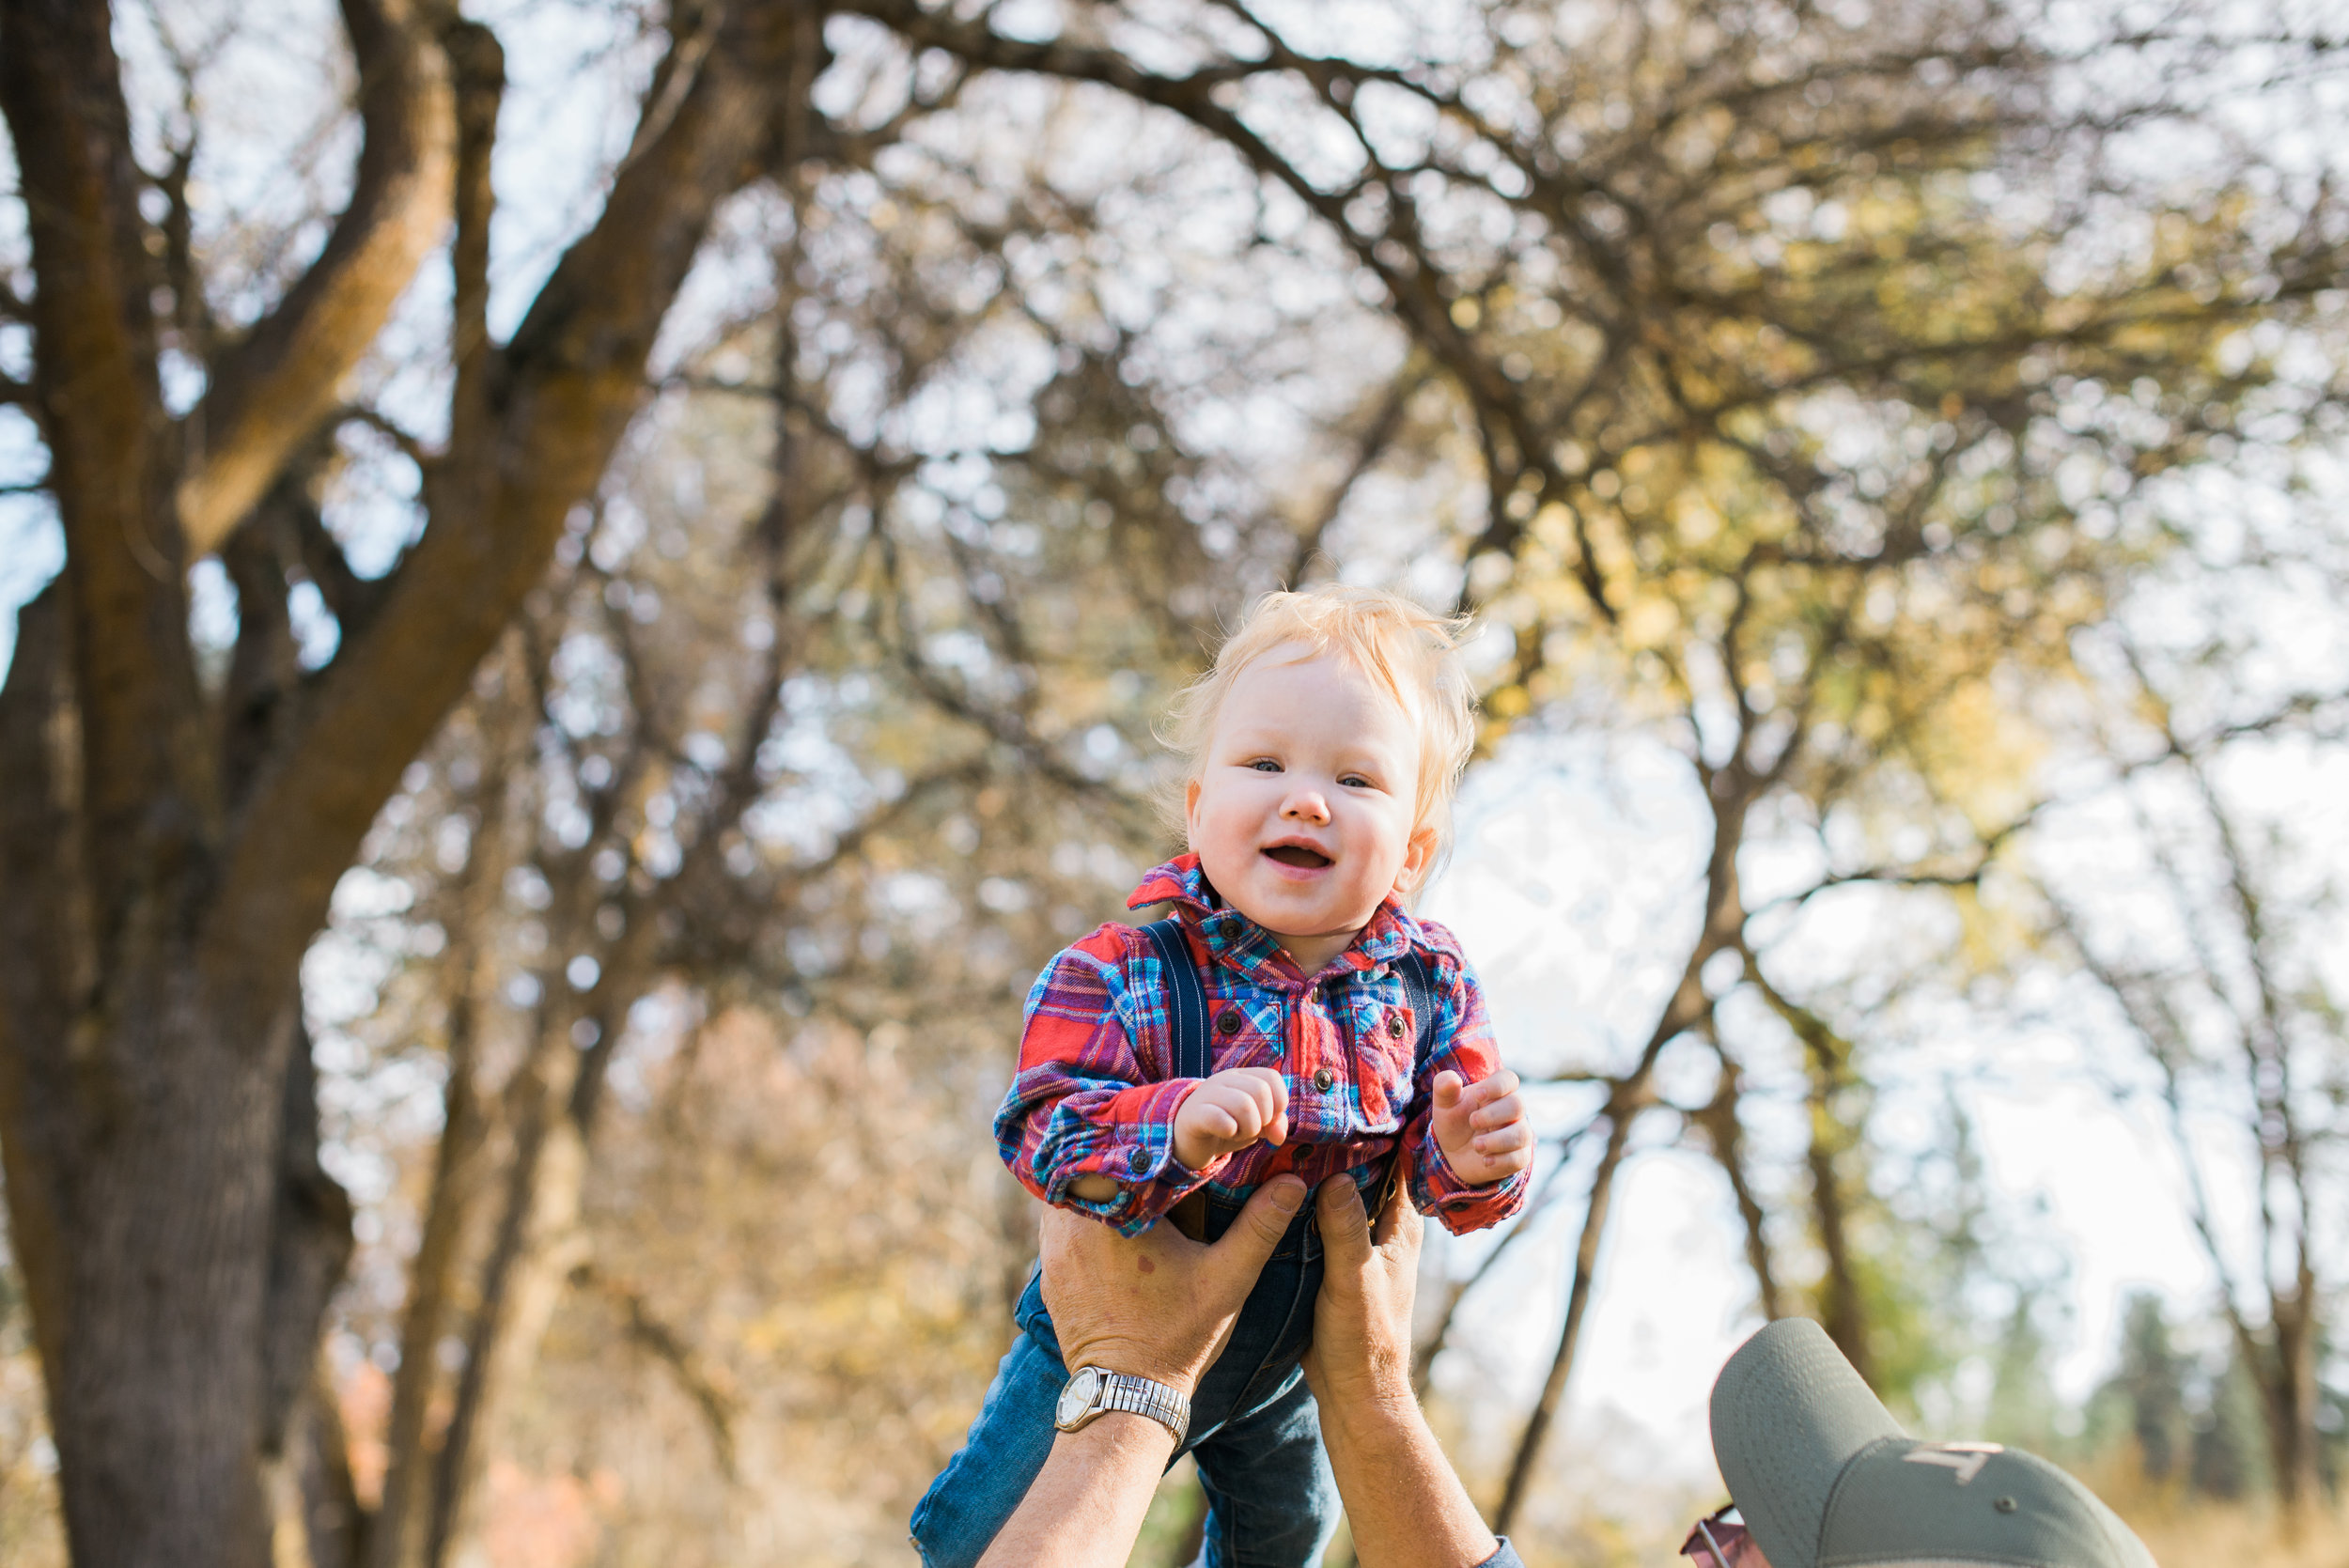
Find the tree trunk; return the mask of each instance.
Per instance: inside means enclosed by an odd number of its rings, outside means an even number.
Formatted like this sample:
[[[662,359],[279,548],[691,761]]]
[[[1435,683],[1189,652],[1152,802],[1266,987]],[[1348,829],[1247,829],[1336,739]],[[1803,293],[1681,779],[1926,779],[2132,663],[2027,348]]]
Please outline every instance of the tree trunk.
[[[2316,1525],[2324,1497],[2316,1418],[2319,1396],[2313,1304],[2315,1284],[2311,1270],[2304,1260],[2295,1295],[2271,1299],[2272,1348],[2267,1358],[2247,1357],[2263,1397],[2275,1483],[2284,1528],[2293,1539],[2303,1537]]]
[[[306,675],[247,640],[283,637],[283,615],[256,601],[241,621],[235,712],[214,713],[202,697],[188,633],[185,570],[194,555],[229,545],[306,442],[449,218],[456,112],[440,47],[405,0],[343,0],[365,133],[351,196],[319,256],[272,311],[214,361],[197,408],[175,421],[162,395],[153,270],[109,8],[89,0],[0,0],[0,100],[17,159],[35,276],[30,409],[42,433],[67,551],[59,581],[26,608],[0,703],[0,1139],[12,1241],[31,1299],[70,1546],[82,1568],[250,1568],[273,1552],[271,1519],[301,1530],[311,1493],[334,1512],[324,1409],[307,1402],[320,1306],[346,1247],[340,1197],[319,1171],[297,995],[300,963],[366,829],[541,575],[571,507],[592,491],[642,397],[646,356],[718,206],[773,151],[773,103],[806,8],[784,3],[727,8],[722,36],[614,179],[603,214],[566,255],[508,347],[461,343],[467,409],[427,488],[431,520],[323,670]]]
[[[0,1113],[13,1234],[33,1296],[68,1534],[77,1562],[116,1565],[250,1564],[261,1557],[267,1514],[259,1481],[276,1389],[270,1351],[304,1333],[314,1344],[336,1208],[319,1187],[289,1197],[281,1179],[288,1066],[297,1031],[290,986],[272,1016],[255,1018],[220,1006],[183,934],[174,932],[108,975],[100,994],[80,1006],[22,956],[11,962]],[[70,911],[11,875],[11,927],[46,917],[69,928]],[[184,907],[186,888],[166,881],[132,917],[168,929]],[[71,1011],[64,1029],[41,1038],[31,1032]]]
[[[1873,1382],[1873,1363],[1866,1305],[1850,1240],[1849,1206],[1841,1168],[1844,1154],[1858,1141],[1858,1132],[1838,1115],[1834,1098],[1848,1084],[1854,1048],[1821,1015],[1788,999],[1766,979],[1754,954],[1746,952],[1746,978],[1802,1044],[1807,1059],[1806,1100],[1811,1128],[1805,1163],[1811,1178],[1812,1217],[1825,1265],[1817,1303],[1823,1328],[1862,1378]]]
[[[1560,1341],[1541,1391],[1520,1438],[1492,1527],[1497,1535],[1507,1533],[1530,1488],[1532,1469],[1561,1402],[1579,1345],[1579,1337],[1595,1284],[1596,1265],[1611,1210],[1612,1188],[1640,1108],[1619,1090],[1616,1103],[1608,1107],[1609,1134],[1594,1177],[1575,1264]]]
[[[1814,1100],[1812,1110],[1812,1136],[1806,1158],[1812,1184],[1813,1215],[1825,1262],[1825,1273],[1820,1284],[1821,1326],[1863,1380],[1874,1381],[1864,1304],[1859,1291],[1849,1243],[1844,1199],[1832,1140],[1833,1127],[1826,1109]]]
[[[1766,1231],[1766,1213],[1751,1184],[1746,1162],[1741,1110],[1741,1068],[1717,1043],[1721,1077],[1715,1099],[1694,1116],[1730,1186],[1740,1217],[1749,1265],[1755,1281],[1758,1306],[1766,1321],[1774,1322],[1785,1315]]]
[[[1539,1452],[1555,1417],[1573,1366],[1611,1209],[1613,1187],[1638,1117],[1653,1103],[1655,1072],[1664,1048],[1687,1032],[1709,1024],[1713,1006],[1703,986],[1703,970],[1715,954],[1742,944],[1744,918],[1736,860],[1756,780],[1740,759],[1705,776],[1714,819],[1714,834],[1707,868],[1705,919],[1675,985],[1635,1066],[1613,1083],[1603,1114],[1609,1132],[1593,1181],[1559,1343],[1536,1405],[1520,1437],[1492,1529],[1505,1534],[1529,1490]]]
[[[11,1234],[29,1287],[55,1444],[66,1531],[79,1563],[249,1565],[262,1555],[267,1515],[259,1471],[281,1384],[272,1378],[272,1350],[316,1326],[327,1269],[334,1269],[335,1195],[315,1167],[314,1149],[292,1149],[296,1172],[287,1180],[288,1074],[299,1029],[292,975],[284,976],[266,1010],[244,1005],[261,987],[227,983],[200,959],[194,917],[205,892],[204,864],[168,827],[144,837],[164,851],[115,904],[113,930],[100,924],[87,848],[88,803],[62,753],[80,712],[69,619],[54,587],[22,616],[16,662],[0,704],[0,748],[12,786],[0,794],[7,889],[0,914],[0,1150],[5,1150]]]

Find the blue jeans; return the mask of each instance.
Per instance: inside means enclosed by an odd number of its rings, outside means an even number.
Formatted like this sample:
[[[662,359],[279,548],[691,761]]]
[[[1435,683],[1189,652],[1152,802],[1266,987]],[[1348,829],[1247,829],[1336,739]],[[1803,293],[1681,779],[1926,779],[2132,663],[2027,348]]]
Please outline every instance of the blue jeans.
[[[1320,1438],[1317,1411],[1299,1369],[1322,1274],[1321,1245],[1308,1203],[1260,1274],[1222,1354],[1200,1380],[1183,1449],[1194,1455],[1208,1507],[1204,1544],[1206,1568],[1308,1568],[1321,1560],[1340,1514],[1335,1483]],[[1003,1362],[963,1446],[933,1483],[912,1514],[911,1535],[926,1568],[972,1568],[1022,1499],[1052,1446],[1054,1405],[1067,1376],[1037,1278],[1032,1278],[1015,1312],[1019,1334]],[[1209,1240],[1221,1234],[1237,1209],[1211,1202],[1206,1223]]]

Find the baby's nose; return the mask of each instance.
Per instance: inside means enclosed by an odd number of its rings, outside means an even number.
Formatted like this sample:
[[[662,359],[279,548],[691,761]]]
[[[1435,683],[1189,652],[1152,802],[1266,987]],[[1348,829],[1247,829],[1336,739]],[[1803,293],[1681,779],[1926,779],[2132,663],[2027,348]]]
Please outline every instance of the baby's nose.
[[[1329,813],[1326,800],[1319,791],[1307,790],[1292,793],[1284,804],[1283,815],[1326,824],[1329,820]]]

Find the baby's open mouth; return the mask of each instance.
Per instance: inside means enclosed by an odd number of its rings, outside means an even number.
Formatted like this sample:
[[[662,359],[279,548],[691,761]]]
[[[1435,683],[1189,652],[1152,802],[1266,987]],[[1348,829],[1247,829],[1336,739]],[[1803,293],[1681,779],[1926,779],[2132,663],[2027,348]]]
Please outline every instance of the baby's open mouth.
[[[1285,845],[1269,848],[1264,851],[1268,856],[1285,864],[1300,868],[1320,868],[1331,863],[1330,858],[1303,846]]]

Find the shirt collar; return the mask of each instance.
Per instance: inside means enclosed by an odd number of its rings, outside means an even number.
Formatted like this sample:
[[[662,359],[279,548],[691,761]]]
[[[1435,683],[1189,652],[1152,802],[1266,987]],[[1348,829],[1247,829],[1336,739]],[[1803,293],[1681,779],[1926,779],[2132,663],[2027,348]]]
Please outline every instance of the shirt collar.
[[[1128,908],[1141,908],[1159,903],[1173,903],[1176,915],[1200,932],[1211,954],[1259,982],[1294,986],[1304,979],[1268,931],[1222,900],[1205,875],[1196,853],[1185,853],[1151,870],[1128,898]],[[1384,898],[1354,942],[1324,969],[1365,970],[1394,961],[1417,945],[1426,946],[1415,919],[1391,894]]]

